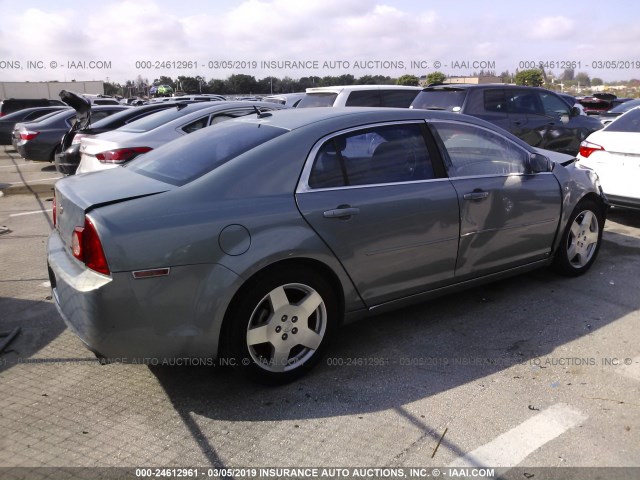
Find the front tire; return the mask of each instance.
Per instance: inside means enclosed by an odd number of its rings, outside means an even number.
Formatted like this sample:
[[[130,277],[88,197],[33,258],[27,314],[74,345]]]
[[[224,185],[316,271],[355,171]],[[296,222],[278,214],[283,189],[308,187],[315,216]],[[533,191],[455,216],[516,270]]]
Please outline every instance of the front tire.
[[[554,269],[565,276],[578,276],[587,272],[597,257],[601,243],[604,226],[604,217],[601,209],[598,204],[591,200],[583,200],[576,206],[564,231],[560,245],[554,259]]]
[[[312,271],[300,268],[287,268],[280,270],[271,270],[261,275],[245,287],[234,303],[227,320],[230,324],[232,355],[236,364],[240,366],[254,379],[262,383],[279,384],[294,380],[310,370],[323,356],[338,321],[339,311],[335,293],[324,277]]]

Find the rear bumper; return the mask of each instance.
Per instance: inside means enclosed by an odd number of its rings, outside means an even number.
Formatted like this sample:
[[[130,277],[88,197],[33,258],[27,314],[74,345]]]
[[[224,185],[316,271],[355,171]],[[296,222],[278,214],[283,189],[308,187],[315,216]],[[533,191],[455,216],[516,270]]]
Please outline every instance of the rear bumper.
[[[57,171],[62,174],[67,175],[73,175],[76,171],[78,167],[79,161],[79,155],[77,152],[73,153],[68,151],[56,154],[54,158],[55,166]]]
[[[238,279],[234,273],[220,265],[198,265],[172,268],[169,276],[135,280],[130,272],[113,273],[110,277],[93,272],[72,257],[56,230],[48,239],[48,266],[53,295],[57,309],[66,324],[91,351],[108,362],[161,364],[177,359],[190,359],[205,364],[217,356],[220,330],[231,292]]]

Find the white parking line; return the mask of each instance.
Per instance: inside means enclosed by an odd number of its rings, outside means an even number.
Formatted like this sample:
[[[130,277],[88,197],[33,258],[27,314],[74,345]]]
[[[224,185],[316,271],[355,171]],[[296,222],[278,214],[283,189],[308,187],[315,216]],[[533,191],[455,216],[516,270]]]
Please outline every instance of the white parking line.
[[[554,405],[537,415],[527,420],[518,426],[499,436],[490,442],[455,460],[447,466],[454,468],[464,467],[497,468],[508,469],[516,466],[537,449],[587,419],[588,417],[579,411],[572,408],[565,404],[560,403]]]
[[[47,209],[43,210],[40,210],[27,212],[12,214],[9,215],[9,217],[16,217],[20,216],[29,215],[46,212],[52,212],[52,209]]]

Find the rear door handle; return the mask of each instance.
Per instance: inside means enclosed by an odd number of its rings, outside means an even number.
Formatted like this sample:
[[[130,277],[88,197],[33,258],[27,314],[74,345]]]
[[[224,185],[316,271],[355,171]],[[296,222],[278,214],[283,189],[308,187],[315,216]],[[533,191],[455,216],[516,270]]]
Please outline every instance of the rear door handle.
[[[338,208],[330,210],[323,212],[324,218],[347,218],[357,214],[360,212],[359,208],[349,207],[343,208]]]
[[[489,192],[483,191],[473,191],[475,192],[470,192],[463,195],[464,200],[481,200],[487,198],[489,194]]]

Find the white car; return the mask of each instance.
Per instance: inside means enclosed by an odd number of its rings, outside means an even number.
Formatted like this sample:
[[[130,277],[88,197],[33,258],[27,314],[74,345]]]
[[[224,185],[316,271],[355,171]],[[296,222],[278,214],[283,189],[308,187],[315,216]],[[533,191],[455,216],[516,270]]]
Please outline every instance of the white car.
[[[80,174],[112,168],[122,165],[136,157],[173,140],[203,128],[226,120],[259,112],[284,108],[279,104],[256,102],[217,101],[213,102],[198,102],[189,104],[177,103],[175,108],[171,108],[152,114],[112,131],[86,136],[81,139],[80,150],[81,159],[76,174]]]
[[[423,89],[419,87],[396,85],[350,85],[346,86],[336,86],[307,88],[305,95],[298,104],[296,108],[320,107],[347,107],[351,106],[366,107],[385,107],[408,108],[416,97]]]
[[[640,189],[638,185],[640,181],[640,107],[636,107],[622,115],[602,129],[591,134],[586,140],[581,143],[578,159],[580,163],[594,170],[598,173],[602,187],[612,205],[634,208],[640,208]]]

